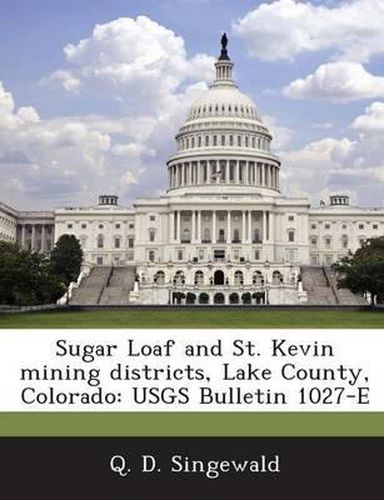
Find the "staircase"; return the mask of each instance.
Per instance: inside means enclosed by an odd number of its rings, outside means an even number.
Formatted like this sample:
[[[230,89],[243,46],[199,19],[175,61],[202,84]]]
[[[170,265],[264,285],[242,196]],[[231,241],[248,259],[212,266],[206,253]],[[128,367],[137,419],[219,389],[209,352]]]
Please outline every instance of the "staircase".
[[[99,304],[104,305],[127,305],[129,302],[129,292],[133,290],[134,286],[136,271],[134,267],[114,267],[100,297]]]
[[[319,267],[303,266],[301,269],[301,274],[303,289],[308,293],[308,305],[366,305],[364,298],[351,292],[349,289],[338,289],[336,275],[332,269],[328,267]]]
[[[301,277],[304,291],[307,291],[308,297],[308,305],[333,305],[338,304],[333,288],[330,287],[323,267],[313,267],[307,266],[301,268]]]
[[[333,288],[339,304],[348,305],[367,305],[367,303],[361,295],[355,294],[348,289],[342,288],[337,288],[337,278],[336,274],[333,269],[329,267],[325,267],[324,270],[330,285]]]
[[[112,272],[112,267],[94,267],[86,278],[81,282],[80,287],[74,290],[70,303],[72,305],[98,305],[100,298]]]

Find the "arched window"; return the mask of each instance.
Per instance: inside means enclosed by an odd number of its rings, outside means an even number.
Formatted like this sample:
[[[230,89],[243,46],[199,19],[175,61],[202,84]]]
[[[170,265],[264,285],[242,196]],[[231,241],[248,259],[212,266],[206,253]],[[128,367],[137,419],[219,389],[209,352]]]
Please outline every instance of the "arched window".
[[[242,285],[244,284],[244,280],[242,271],[239,271],[239,270],[235,272],[234,277],[234,284],[237,285]]]
[[[207,134],[205,137],[205,146],[208,147],[209,145],[209,137]]]
[[[288,242],[294,242],[295,240],[295,231],[293,230],[289,230],[288,233]]]
[[[198,136],[198,147],[201,147],[202,143],[202,139],[201,136]]]
[[[104,236],[100,234],[100,235],[97,236],[97,248],[104,248]]]
[[[194,280],[194,284],[197,285],[203,285],[204,283],[204,275],[203,271],[199,271],[201,270],[195,272]]]
[[[173,281],[174,285],[178,286],[186,284],[185,283],[185,276],[183,272],[184,271],[177,271],[174,276],[174,280]]]
[[[158,284],[159,285],[164,285],[165,283],[165,273],[162,271],[158,271],[154,276],[154,280],[153,278],[154,283]]]
[[[281,271],[274,271],[272,275],[272,284],[277,285],[283,282],[282,274],[279,272]]]
[[[256,286],[260,286],[264,284],[264,279],[263,274],[259,271],[255,271],[253,275],[252,281]]]

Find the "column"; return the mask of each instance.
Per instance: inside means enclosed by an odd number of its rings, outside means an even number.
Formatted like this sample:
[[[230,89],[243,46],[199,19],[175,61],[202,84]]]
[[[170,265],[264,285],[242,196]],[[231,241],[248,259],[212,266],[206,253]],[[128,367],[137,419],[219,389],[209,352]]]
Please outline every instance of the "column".
[[[194,209],[192,212],[192,243],[195,243],[196,241],[196,212]]]
[[[21,227],[21,244],[22,248],[25,248],[25,224],[22,224]]]
[[[186,164],[187,170],[187,184],[191,185],[192,183],[192,163],[188,163]]]
[[[169,240],[172,244],[174,242],[175,236],[175,212],[173,211],[169,213]]]
[[[201,182],[201,163],[199,160],[197,163],[197,175],[196,179],[197,184],[200,184]]]
[[[264,164],[262,163],[261,162],[260,166],[261,180],[260,178],[261,186],[264,186]]]
[[[263,219],[262,226],[262,241],[264,244],[267,238],[266,223],[266,213],[263,209],[262,214]]]
[[[274,214],[271,212],[269,212],[269,240],[274,241]]]
[[[241,242],[244,243],[246,239],[245,230],[246,227],[245,222],[246,213],[243,209],[242,214],[242,229],[241,238]]]
[[[252,218],[252,213],[251,209],[248,213],[248,242],[252,243],[252,232],[251,228]]]
[[[236,184],[239,184],[240,180],[240,163],[241,162],[237,161],[235,163],[235,180]]]
[[[231,211],[227,211],[227,244],[230,244],[231,242]]]
[[[177,211],[177,224],[176,239],[177,243],[180,243],[181,231],[181,211]]]
[[[244,179],[243,177],[244,184],[249,184],[249,162],[245,161],[244,170]]]
[[[212,243],[216,243],[216,211],[212,211]]]
[[[46,249],[45,236],[46,238],[45,231],[45,226],[46,225],[42,224],[41,229],[41,252],[44,253]]]
[[[34,250],[35,246],[35,224],[33,224],[32,227],[31,244],[31,249]]]
[[[229,183],[230,181],[230,162],[228,159],[226,162],[226,183]]]
[[[200,244],[201,242],[201,213],[200,209],[197,213],[197,239]]]

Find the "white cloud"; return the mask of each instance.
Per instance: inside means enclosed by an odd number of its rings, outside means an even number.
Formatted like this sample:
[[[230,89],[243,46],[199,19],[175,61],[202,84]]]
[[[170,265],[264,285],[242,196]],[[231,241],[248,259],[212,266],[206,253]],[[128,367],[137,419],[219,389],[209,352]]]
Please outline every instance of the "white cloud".
[[[384,203],[383,193],[384,189],[384,103],[376,102],[367,107],[364,114],[356,118],[349,127],[360,132],[353,140],[345,137],[340,139],[328,138],[311,143],[296,151],[287,151],[281,154],[283,165],[282,169],[283,183],[289,194],[298,195],[308,195],[315,199],[320,191],[324,197],[326,193],[347,191],[354,193],[354,199],[358,197],[360,202],[370,205]]]
[[[143,15],[136,19],[122,18],[96,27],[88,38],[64,47],[68,68],[60,68],[42,81],[76,95],[78,99],[93,96],[97,93],[104,99],[110,99],[119,110],[116,116],[89,115],[85,116],[69,116],[47,120],[41,118],[33,108],[16,108],[11,93],[0,87],[0,160],[2,167],[2,182],[0,196],[23,191],[23,205],[28,197],[38,204],[45,197],[46,204],[87,203],[108,185],[128,200],[143,193],[152,194],[166,183],[165,159],[174,148],[173,136],[185,118],[188,107],[207,87],[206,81],[214,77],[213,59],[202,53],[189,57],[186,52],[183,38]],[[137,183],[141,175],[146,182]],[[38,172],[32,166],[37,166]]]
[[[320,99],[334,101],[343,101],[345,102],[362,99],[366,99],[384,96],[384,77],[375,76],[366,71],[362,64],[351,62],[340,62],[322,64],[314,73],[309,75],[304,79],[298,79],[292,82],[283,89],[283,94],[288,97],[299,99]]]
[[[277,0],[270,3],[264,3],[248,13],[234,24],[233,29],[245,42],[251,55],[264,60],[276,60],[280,59],[293,60],[302,53],[329,50],[333,51],[333,57],[351,61],[368,62],[373,55],[384,53],[384,2],[380,0],[344,0],[328,6],[324,5],[316,5],[310,1],[288,0]]]
[[[358,130],[362,132],[375,132],[384,133],[384,102],[374,102],[369,106],[365,109],[365,113],[359,116],[355,119],[351,125],[351,128]]]
[[[59,86],[62,86],[67,92],[71,92],[73,93],[77,91],[81,85],[81,81],[70,73],[69,71],[62,70],[58,70],[53,72],[48,79],[43,79],[41,83],[48,83],[50,82]]]
[[[263,116],[263,121],[268,127],[273,137],[273,146],[274,150],[280,150],[288,146],[294,134],[293,130],[289,128],[279,124],[276,118],[277,117],[265,115],[267,116]]]
[[[64,50],[70,68],[57,70],[49,77],[50,81],[61,84],[64,89],[70,92],[90,87],[93,91],[102,90],[105,94],[106,88],[110,94],[129,104],[130,111],[163,112],[168,109],[175,97],[186,94],[183,85],[198,80],[211,80],[213,76],[213,59],[204,54],[199,54],[188,58],[183,39],[170,30],[145,16],[134,18],[120,18],[102,25],[96,25],[91,36],[75,44],[68,44]]]

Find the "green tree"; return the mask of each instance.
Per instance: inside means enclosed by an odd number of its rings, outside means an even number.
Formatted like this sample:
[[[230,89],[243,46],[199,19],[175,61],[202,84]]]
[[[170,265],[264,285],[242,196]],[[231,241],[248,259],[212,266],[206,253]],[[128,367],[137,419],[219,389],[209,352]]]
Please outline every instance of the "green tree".
[[[367,239],[354,254],[351,253],[332,266],[336,270],[338,277],[338,288],[349,288],[353,293],[369,293],[370,295],[372,304],[384,302],[384,235],[382,237]]]
[[[51,253],[50,259],[51,269],[52,273],[59,277],[67,287],[72,281],[76,281],[80,272],[83,256],[83,252],[79,240],[73,235],[63,235],[58,240],[54,248]]]
[[[58,278],[51,273],[49,260],[45,256],[29,250],[24,250],[14,243],[4,242],[0,242],[0,304],[15,305],[36,305],[56,302],[59,297],[63,295],[65,288]]]

